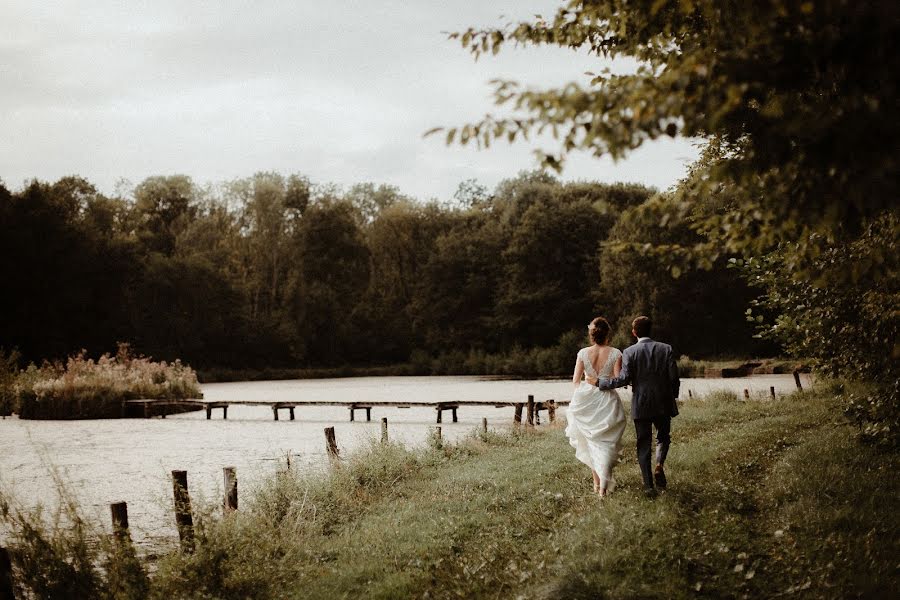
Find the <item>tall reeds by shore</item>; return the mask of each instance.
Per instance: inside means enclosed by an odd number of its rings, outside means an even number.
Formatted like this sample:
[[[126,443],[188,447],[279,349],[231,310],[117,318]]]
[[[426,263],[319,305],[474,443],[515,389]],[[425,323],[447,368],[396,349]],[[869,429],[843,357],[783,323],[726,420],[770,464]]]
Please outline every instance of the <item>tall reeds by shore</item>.
[[[47,419],[110,418],[122,415],[122,401],[142,398],[165,399],[202,398],[202,393],[194,370],[177,360],[171,363],[164,361],[157,362],[142,356],[132,356],[127,344],[121,344],[116,355],[104,354],[97,361],[87,357],[84,352],[71,357],[64,363],[46,363],[40,367],[33,365],[18,373],[13,384],[14,410],[23,418]]]

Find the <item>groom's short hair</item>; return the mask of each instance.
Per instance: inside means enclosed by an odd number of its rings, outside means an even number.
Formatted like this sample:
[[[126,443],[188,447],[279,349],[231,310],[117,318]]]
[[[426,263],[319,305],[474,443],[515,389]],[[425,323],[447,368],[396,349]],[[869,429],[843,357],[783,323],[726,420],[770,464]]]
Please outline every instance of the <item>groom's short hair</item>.
[[[633,320],[632,327],[637,337],[648,337],[652,330],[652,322],[650,318],[646,316],[639,316]]]

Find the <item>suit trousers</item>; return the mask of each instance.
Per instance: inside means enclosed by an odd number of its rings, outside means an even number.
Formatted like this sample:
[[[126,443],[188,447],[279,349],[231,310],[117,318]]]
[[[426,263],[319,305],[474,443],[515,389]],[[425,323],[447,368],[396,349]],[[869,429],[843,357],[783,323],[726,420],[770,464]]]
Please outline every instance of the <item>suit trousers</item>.
[[[664,464],[670,444],[671,416],[660,416],[651,418],[634,420],[637,442],[637,455],[643,479],[644,488],[654,488],[654,483],[651,459],[652,428],[656,426],[657,434],[656,461],[660,466]]]

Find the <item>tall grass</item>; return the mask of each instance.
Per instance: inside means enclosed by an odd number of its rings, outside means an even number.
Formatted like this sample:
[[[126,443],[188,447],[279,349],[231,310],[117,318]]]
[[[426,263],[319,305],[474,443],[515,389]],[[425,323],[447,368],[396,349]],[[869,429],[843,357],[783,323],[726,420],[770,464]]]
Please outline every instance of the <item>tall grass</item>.
[[[900,526],[894,517],[900,495],[899,457],[858,443],[835,398],[817,389],[774,400],[746,402],[722,392],[687,402],[673,425],[673,444],[668,463],[669,490],[656,500],[645,499],[634,455],[634,433],[627,430],[624,456],[615,473],[620,487],[602,502],[591,491],[590,472],[576,461],[559,426],[535,431],[476,433],[459,442],[411,450],[397,444],[373,443],[319,476],[285,472],[242,498],[240,511],[224,516],[213,506],[196,512],[197,548],[192,555],[174,551],[160,557],[147,581],[125,568],[123,593],[138,589],[151,598],[413,597],[632,598],[767,597],[786,595],[804,598],[885,597],[898,587],[896,559],[900,552]],[[17,568],[19,586],[34,592],[42,580],[38,571]],[[107,568],[95,570],[91,584],[99,597],[111,590]],[[59,535],[82,535],[55,530],[44,534],[51,547]],[[95,556],[108,561],[109,551]]]
[[[202,394],[195,371],[177,360],[173,363],[155,362],[146,357],[135,357],[130,354],[128,346],[123,344],[116,355],[105,354],[95,361],[81,353],[68,359],[66,363],[46,364],[41,367],[31,365],[17,376],[15,386],[17,404],[16,408],[22,418],[68,419],[83,418],[107,418],[120,416],[122,401],[141,398],[170,399],[201,398]]]

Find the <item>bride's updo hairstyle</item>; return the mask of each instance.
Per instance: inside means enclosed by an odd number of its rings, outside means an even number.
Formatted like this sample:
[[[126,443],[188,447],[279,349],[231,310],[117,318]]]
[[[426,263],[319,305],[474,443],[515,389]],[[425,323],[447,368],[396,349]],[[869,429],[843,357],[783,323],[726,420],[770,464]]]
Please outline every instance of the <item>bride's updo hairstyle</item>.
[[[594,318],[591,323],[592,328],[590,332],[591,341],[597,344],[604,345],[608,340],[611,328],[606,319],[602,317]]]

